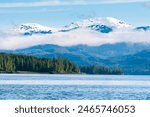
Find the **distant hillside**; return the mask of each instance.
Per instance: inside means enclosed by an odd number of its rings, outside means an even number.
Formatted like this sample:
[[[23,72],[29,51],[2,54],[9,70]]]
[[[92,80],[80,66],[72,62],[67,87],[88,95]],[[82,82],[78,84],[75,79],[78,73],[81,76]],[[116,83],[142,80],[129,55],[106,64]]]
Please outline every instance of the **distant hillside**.
[[[122,56],[131,55],[135,54],[144,50],[150,50],[150,44],[139,44],[121,43],[117,43],[115,44],[107,44],[99,46],[95,46],[79,45],[75,46],[65,47],[54,45],[42,45],[34,46],[29,48],[21,49],[13,51],[1,51],[4,52],[18,54],[29,55],[37,57],[46,58],[56,58],[61,57],[67,59],[68,59],[79,65],[91,65],[95,64],[102,65],[112,65],[112,61],[108,58],[116,57],[114,58]]]
[[[146,50],[148,51],[143,51],[133,55],[123,56],[119,58],[115,59],[114,58],[115,63],[119,65],[119,67],[121,67],[124,71],[126,74],[134,74],[147,75],[145,74],[150,75],[150,51]]]
[[[89,66],[93,65],[104,66],[108,66],[116,68],[117,67],[122,68],[126,75],[127,74],[150,74],[150,62],[149,60],[150,56],[149,51],[150,53],[150,44],[134,43],[117,43],[115,44],[107,44],[99,46],[95,46],[79,45],[75,46],[65,47],[54,45],[42,45],[34,46],[29,48],[21,49],[13,51],[0,51],[2,52],[9,53],[20,54],[29,56],[33,56],[41,58],[64,58],[73,62],[77,65],[80,66]]]

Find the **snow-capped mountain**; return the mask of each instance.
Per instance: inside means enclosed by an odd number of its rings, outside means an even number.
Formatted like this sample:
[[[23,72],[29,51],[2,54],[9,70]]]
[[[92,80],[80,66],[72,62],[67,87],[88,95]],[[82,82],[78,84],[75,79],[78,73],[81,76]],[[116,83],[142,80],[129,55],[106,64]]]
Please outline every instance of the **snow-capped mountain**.
[[[108,33],[111,32],[116,29],[131,29],[132,27],[131,25],[121,20],[116,19],[111,17],[107,17],[105,18],[94,18],[83,20],[84,21],[75,22],[71,24],[64,27],[63,31],[67,31],[72,30],[79,28],[90,28],[90,29],[104,33]]]
[[[61,28],[53,28],[34,23],[29,23],[23,24],[14,29],[16,31],[24,35],[31,35],[29,36],[36,34],[50,34],[62,32],[67,32],[79,29],[80,28],[85,28],[96,31],[102,33],[110,33],[117,30],[135,30],[135,29],[141,31],[148,31],[150,30],[150,26],[137,27],[133,27],[133,26],[129,24],[124,21],[120,20],[111,17],[108,17],[104,18],[94,18],[82,20],[83,21],[74,22],[69,25],[65,26]]]
[[[41,34],[51,34],[57,31],[57,29],[49,27],[34,23],[25,23],[27,24],[23,24],[15,28],[15,32],[16,31],[25,35]]]

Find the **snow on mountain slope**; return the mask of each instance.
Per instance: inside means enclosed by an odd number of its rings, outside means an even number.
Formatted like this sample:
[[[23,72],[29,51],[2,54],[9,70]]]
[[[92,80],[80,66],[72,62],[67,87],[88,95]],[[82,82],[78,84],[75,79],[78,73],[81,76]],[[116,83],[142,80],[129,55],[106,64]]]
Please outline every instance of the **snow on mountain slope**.
[[[16,31],[20,33],[24,33],[22,34],[26,35],[41,34],[51,34],[57,31],[59,29],[49,27],[34,23],[25,23],[27,24],[23,24],[17,27],[15,30]]]
[[[61,28],[53,28],[45,26],[40,25],[35,23],[29,23],[23,24],[18,27],[17,27],[16,31],[20,32],[18,33],[23,33],[25,35],[42,34],[50,34],[60,32],[67,32],[78,29],[79,28],[86,28],[103,33],[109,33],[115,30],[120,29],[118,30],[122,29],[120,30],[132,29],[133,27],[129,24],[123,21],[110,17],[105,17],[107,18],[96,18],[86,19],[81,21],[75,22],[71,24]]]
[[[61,32],[62,33],[68,32],[79,29],[89,29],[97,32],[104,33],[110,33],[114,31],[136,31],[134,30],[141,31],[150,31],[150,26],[134,27],[133,26],[129,24],[124,21],[120,20],[111,17],[108,17],[104,18],[94,18],[82,20],[83,21],[74,22],[69,25],[65,26],[61,28],[53,28],[49,27],[34,23],[29,23],[23,24],[15,28],[15,32],[22,34],[26,36],[31,36],[37,34],[43,35],[48,34],[52,34]]]
[[[110,32],[114,30],[112,29],[131,29],[132,27],[131,25],[126,23],[126,22],[110,17],[105,17],[107,18],[94,18],[83,20],[84,21],[75,22],[71,24],[64,27],[64,30],[70,30],[84,27],[91,28],[93,30],[99,31],[103,33],[106,32],[103,30],[107,29],[105,30],[110,30]]]
[[[137,27],[132,26],[129,24],[123,21],[113,18],[108,17],[106,18],[95,18],[91,19],[83,20],[79,22],[75,22],[67,26],[60,28],[54,28],[43,26],[38,24],[32,23],[23,24],[19,26],[16,26],[16,28],[9,29],[5,29],[1,31],[0,32],[0,38],[1,44],[0,49],[14,49],[30,47],[32,46],[44,44],[51,44],[63,46],[67,46],[80,45],[80,44],[92,46],[97,46],[105,44],[112,44],[122,42],[150,43],[150,31],[145,31],[149,29],[149,27],[143,28],[143,27],[138,30]]]

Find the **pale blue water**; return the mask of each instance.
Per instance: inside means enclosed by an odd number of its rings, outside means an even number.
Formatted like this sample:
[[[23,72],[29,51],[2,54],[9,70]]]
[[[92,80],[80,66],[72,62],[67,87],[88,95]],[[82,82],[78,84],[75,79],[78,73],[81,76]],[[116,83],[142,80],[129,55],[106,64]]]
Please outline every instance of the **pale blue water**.
[[[18,100],[150,100],[150,76],[110,76],[88,75],[24,75],[26,74],[20,75],[4,74],[0,74],[0,99],[3,100],[11,100],[9,99]]]

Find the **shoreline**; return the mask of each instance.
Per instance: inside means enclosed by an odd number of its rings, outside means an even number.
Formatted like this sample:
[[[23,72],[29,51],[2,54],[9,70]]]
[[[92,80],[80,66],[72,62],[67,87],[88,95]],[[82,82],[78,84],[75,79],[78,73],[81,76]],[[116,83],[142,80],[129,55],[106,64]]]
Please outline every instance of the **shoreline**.
[[[99,76],[97,75],[108,76],[120,76],[118,75],[123,76],[149,76],[150,74],[92,74],[78,73],[80,74],[72,73],[67,73],[69,74],[61,73],[52,73],[54,74],[50,73],[45,73],[35,72],[23,71],[20,71],[11,73],[4,72],[0,72],[0,75],[4,74],[9,75],[7,74],[12,75],[25,75],[23,74],[28,75],[92,75],[90,76],[94,75]]]

